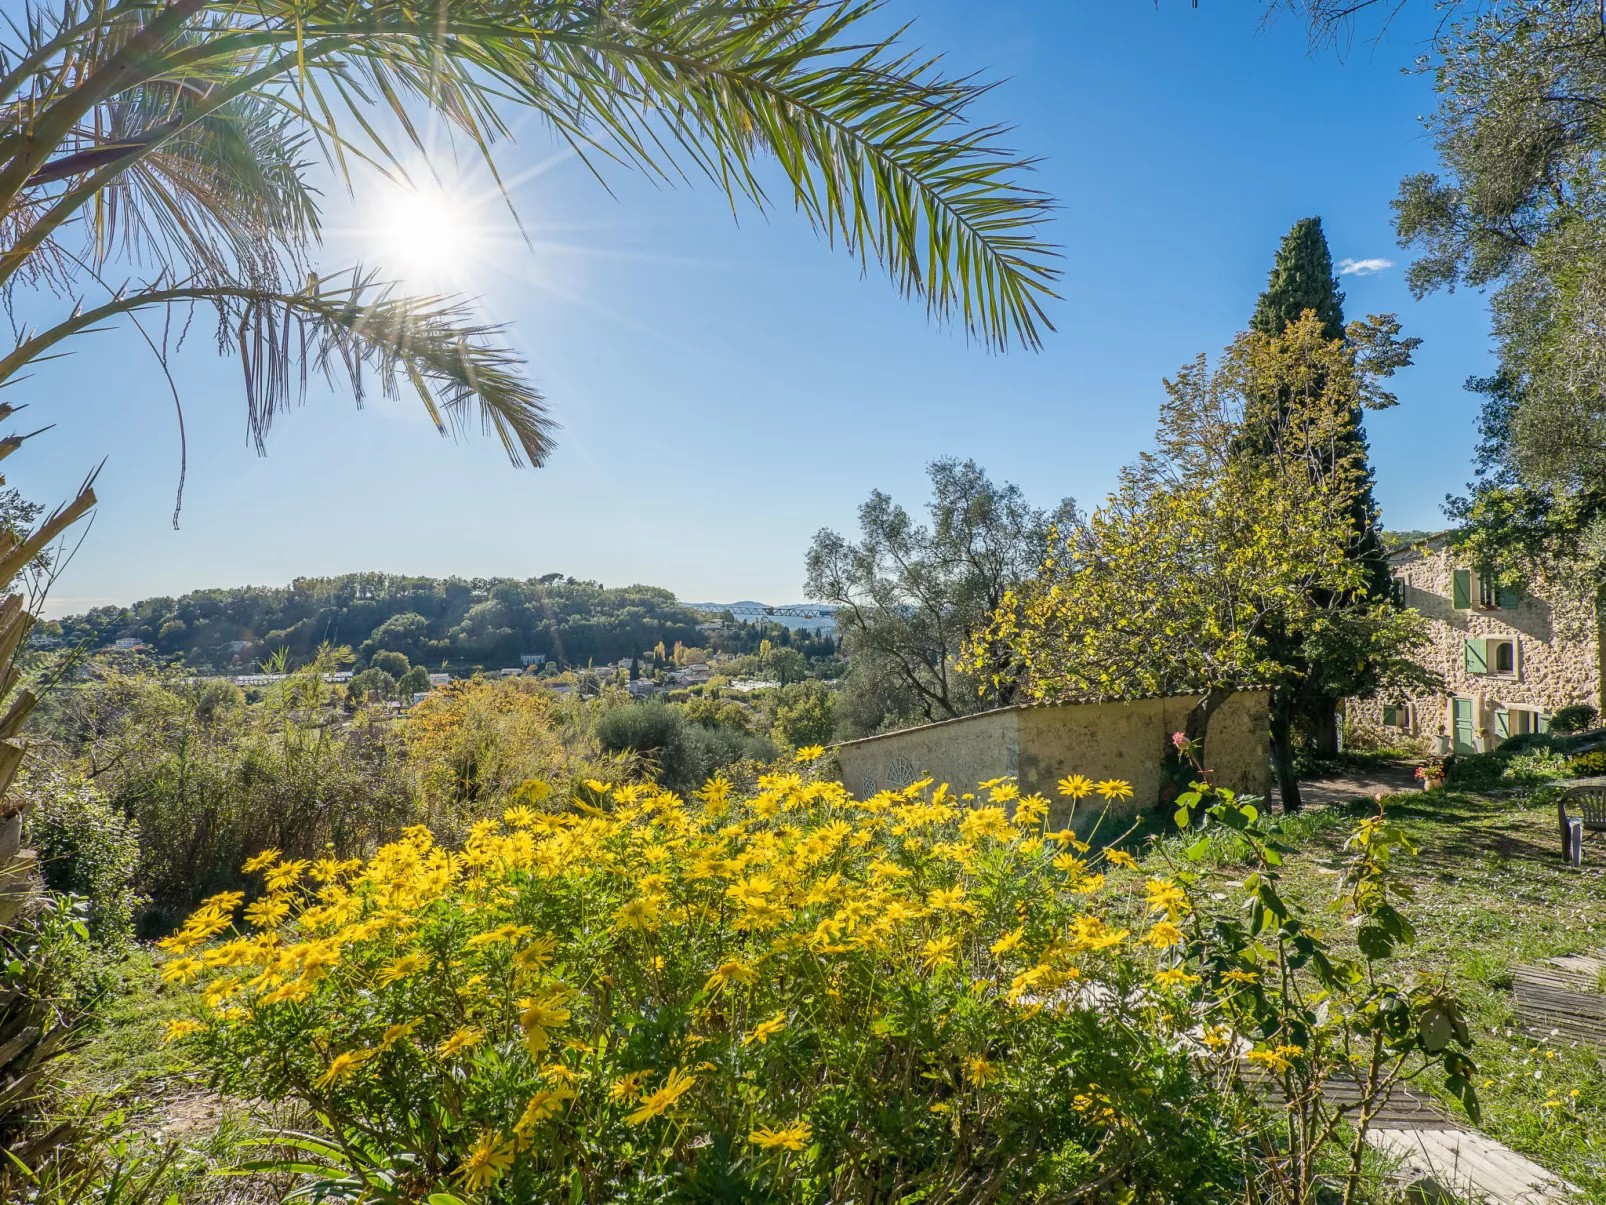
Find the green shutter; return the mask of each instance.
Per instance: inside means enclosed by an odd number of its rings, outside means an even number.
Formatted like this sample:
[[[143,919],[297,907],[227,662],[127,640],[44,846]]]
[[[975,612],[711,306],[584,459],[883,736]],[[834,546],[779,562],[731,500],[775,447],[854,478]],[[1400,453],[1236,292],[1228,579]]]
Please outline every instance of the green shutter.
[[[1515,609],[1522,599],[1520,593],[1515,587],[1501,586],[1498,592],[1498,604],[1501,609]]]
[[[1454,609],[1468,609],[1472,606],[1471,587],[1471,570],[1453,570],[1452,577],[1452,600]]]
[[[1393,706],[1384,706],[1383,711],[1383,723],[1385,726],[1398,727],[1398,709]]]
[[[1510,713],[1504,709],[1498,709],[1494,714],[1496,736],[1503,739],[1510,736]]]
[[[1486,674],[1488,670],[1485,642],[1481,639],[1475,640],[1464,640],[1464,661],[1465,671],[1470,674]]]
[[[1551,716],[1546,713],[1534,713],[1535,726],[1534,731],[1541,733],[1548,733],[1550,725]]]

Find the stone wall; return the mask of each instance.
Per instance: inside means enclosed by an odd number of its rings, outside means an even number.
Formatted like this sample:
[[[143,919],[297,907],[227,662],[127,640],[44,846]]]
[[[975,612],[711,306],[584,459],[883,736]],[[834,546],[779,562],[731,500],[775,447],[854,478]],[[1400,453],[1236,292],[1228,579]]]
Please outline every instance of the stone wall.
[[[1493,744],[1502,725],[1510,732],[1534,729],[1563,707],[1584,703],[1602,708],[1602,640],[1590,605],[1547,596],[1543,582],[1517,598],[1485,600],[1477,575],[1440,539],[1390,558],[1394,575],[1404,583],[1404,602],[1429,620],[1431,644],[1418,658],[1444,679],[1445,693],[1399,698],[1380,697],[1347,702],[1349,718],[1383,726],[1386,706],[1395,709],[1395,726],[1417,736],[1453,735],[1454,698],[1470,702],[1475,730],[1487,730]],[[1513,667],[1504,671],[1489,657],[1484,673],[1468,667],[1465,646],[1468,641],[1511,642]],[[1454,574],[1457,568],[1468,572],[1468,607],[1455,607]]]
[[[1039,792],[1055,803],[1054,823],[1064,823],[1068,808],[1055,790],[1058,779],[1077,772],[1096,780],[1114,778],[1131,783],[1135,797],[1120,809],[1128,814],[1151,806],[1159,799],[1162,760],[1171,734],[1181,729],[1198,696],[1177,696],[1111,703],[1015,707],[871,737],[837,746],[843,784],[860,797],[929,777],[965,792],[986,779],[1015,775],[1024,793]],[[1252,691],[1230,697],[1213,716],[1207,743],[1207,761],[1218,784],[1242,792],[1264,796],[1270,790],[1267,695]]]

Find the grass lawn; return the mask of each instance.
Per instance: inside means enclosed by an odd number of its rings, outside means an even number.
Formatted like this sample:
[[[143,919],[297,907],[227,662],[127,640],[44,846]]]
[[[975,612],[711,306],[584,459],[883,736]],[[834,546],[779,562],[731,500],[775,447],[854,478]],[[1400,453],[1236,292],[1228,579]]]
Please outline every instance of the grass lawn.
[[[1518,1033],[1511,992],[1511,966],[1555,955],[1597,952],[1606,946],[1606,849],[1586,847],[1586,864],[1580,871],[1561,863],[1555,804],[1537,804],[1525,793],[1486,795],[1443,790],[1389,796],[1387,813],[1407,830],[1420,852],[1397,867],[1415,889],[1416,899],[1404,909],[1417,930],[1416,942],[1400,955],[1406,964],[1436,975],[1449,971],[1474,1032],[1478,1090],[1483,1109],[1481,1129],[1581,1188],[1589,1201],[1606,1202],[1606,1051],[1575,1047],[1565,1040],[1531,1041]],[[1332,897],[1336,871],[1344,862],[1343,843],[1354,821],[1373,812],[1375,804],[1307,812],[1284,820],[1285,836],[1297,849],[1284,866],[1284,893],[1311,906]]]

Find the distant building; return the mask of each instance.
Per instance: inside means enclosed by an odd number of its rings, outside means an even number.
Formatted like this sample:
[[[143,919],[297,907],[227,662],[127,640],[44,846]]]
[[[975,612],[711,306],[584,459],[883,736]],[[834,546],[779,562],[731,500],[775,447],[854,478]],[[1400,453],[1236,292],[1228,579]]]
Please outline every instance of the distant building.
[[[1502,589],[1459,560],[1447,532],[1389,557],[1399,600],[1429,621],[1431,644],[1418,659],[1444,679],[1445,693],[1347,701],[1347,715],[1363,722],[1430,738],[1442,737],[1443,752],[1476,753],[1480,737],[1486,749],[1513,735],[1547,731],[1552,714],[1578,703],[1606,709],[1602,693],[1606,644],[1590,603],[1558,597],[1539,581],[1525,595]]]
[[[227,646],[230,652],[236,654],[247,651],[252,647],[252,641],[248,640],[236,640],[228,642]]]
[[[125,637],[114,640],[113,649],[121,651],[131,651],[140,649],[144,647],[143,641],[136,637]]]
[[[546,654],[524,654],[520,656],[521,665],[525,667],[543,665],[547,659]]]
[[[451,674],[444,672],[430,673],[428,676],[432,687],[443,685],[451,681]]]

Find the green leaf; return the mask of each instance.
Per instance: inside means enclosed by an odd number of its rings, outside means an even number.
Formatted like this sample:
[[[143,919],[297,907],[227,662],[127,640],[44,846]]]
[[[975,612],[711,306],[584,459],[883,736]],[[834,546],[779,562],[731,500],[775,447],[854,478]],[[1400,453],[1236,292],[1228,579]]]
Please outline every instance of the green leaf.
[[[1361,926],[1357,932],[1357,945],[1363,955],[1370,959],[1377,960],[1390,957],[1393,952],[1394,940],[1383,926],[1369,920]]]
[[[1204,857],[1208,851],[1210,843],[1209,837],[1205,836],[1193,843],[1186,851],[1186,857],[1191,860],[1198,860]]]
[[[1179,808],[1174,814],[1174,818],[1175,822],[1179,828],[1188,828],[1191,817],[1187,808]]]

